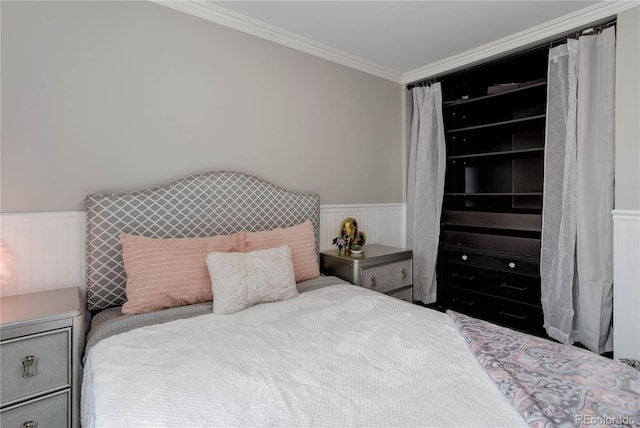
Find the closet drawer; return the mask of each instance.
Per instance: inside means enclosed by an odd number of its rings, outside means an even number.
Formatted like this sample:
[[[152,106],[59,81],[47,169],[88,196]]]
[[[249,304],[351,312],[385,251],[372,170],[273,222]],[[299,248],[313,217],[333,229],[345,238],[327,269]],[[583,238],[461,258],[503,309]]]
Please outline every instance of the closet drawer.
[[[447,247],[441,247],[441,258],[443,262],[452,263],[456,263],[461,265],[472,266],[486,269],[497,270],[510,273],[514,273],[539,277],[539,263],[537,259],[524,259],[512,254],[502,254],[494,253],[486,254],[475,252],[462,248],[453,250]]]
[[[448,287],[445,298],[450,309],[505,326],[510,328],[541,336],[546,336],[543,326],[543,315],[541,307],[517,302],[510,300],[486,295],[454,287]]]
[[[441,243],[448,246],[457,247],[473,248],[479,250],[483,250],[499,252],[510,253],[523,257],[539,259],[540,251],[540,239],[475,233],[454,231],[445,231],[441,232]]]
[[[443,275],[445,283],[447,287],[455,287],[471,291],[479,292],[534,305],[540,305],[541,296],[540,291],[540,279],[536,277],[483,269],[450,263],[444,263],[443,268]]]

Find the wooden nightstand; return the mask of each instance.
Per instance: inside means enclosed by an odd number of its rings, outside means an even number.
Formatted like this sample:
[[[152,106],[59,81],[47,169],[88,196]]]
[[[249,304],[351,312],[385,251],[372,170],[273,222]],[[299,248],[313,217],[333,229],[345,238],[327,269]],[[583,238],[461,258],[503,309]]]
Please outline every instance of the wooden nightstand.
[[[336,276],[357,285],[373,290],[381,292],[412,303],[412,251],[407,249],[378,245],[364,245],[362,254],[339,254],[338,250],[320,252],[320,267],[323,274]]]
[[[69,288],[5,297],[0,299],[1,394],[0,401],[0,426],[29,428],[42,427],[79,427],[79,402],[82,369],[81,361],[84,344],[84,317],[79,288]]]

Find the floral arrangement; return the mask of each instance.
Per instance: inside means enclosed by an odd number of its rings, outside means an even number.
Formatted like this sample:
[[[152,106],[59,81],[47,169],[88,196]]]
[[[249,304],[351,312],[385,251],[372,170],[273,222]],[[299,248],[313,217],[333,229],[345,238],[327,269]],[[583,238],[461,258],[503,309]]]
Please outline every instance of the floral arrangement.
[[[342,237],[335,237],[332,242],[332,245],[337,245],[340,251],[344,248],[350,248],[349,241],[348,237],[346,239]]]

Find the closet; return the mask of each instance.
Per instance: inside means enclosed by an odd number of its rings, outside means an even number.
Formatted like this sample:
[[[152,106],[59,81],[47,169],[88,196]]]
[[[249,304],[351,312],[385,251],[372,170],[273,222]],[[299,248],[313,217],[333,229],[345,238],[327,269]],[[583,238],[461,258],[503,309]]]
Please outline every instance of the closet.
[[[540,240],[542,217],[547,57],[547,47],[537,49],[445,76],[441,80],[443,95],[442,107],[446,142],[447,158],[438,261],[438,306],[442,309],[451,309],[536,335],[545,336],[540,298]]]

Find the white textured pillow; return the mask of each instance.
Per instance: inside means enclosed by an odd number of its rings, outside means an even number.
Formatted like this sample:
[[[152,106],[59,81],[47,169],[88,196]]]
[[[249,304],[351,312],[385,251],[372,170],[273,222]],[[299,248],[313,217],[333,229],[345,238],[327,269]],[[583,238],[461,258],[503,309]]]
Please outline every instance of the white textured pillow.
[[[213,252],[207,256],[206,261],[212,282],[212,290],[214,295],[213,306],[213,312],[217,314],[231,314],[243,310],[256,304],[291,299],[299,294],[296,287],[291,251],[288,245],[274,248],[243,253],[231,253]]]

